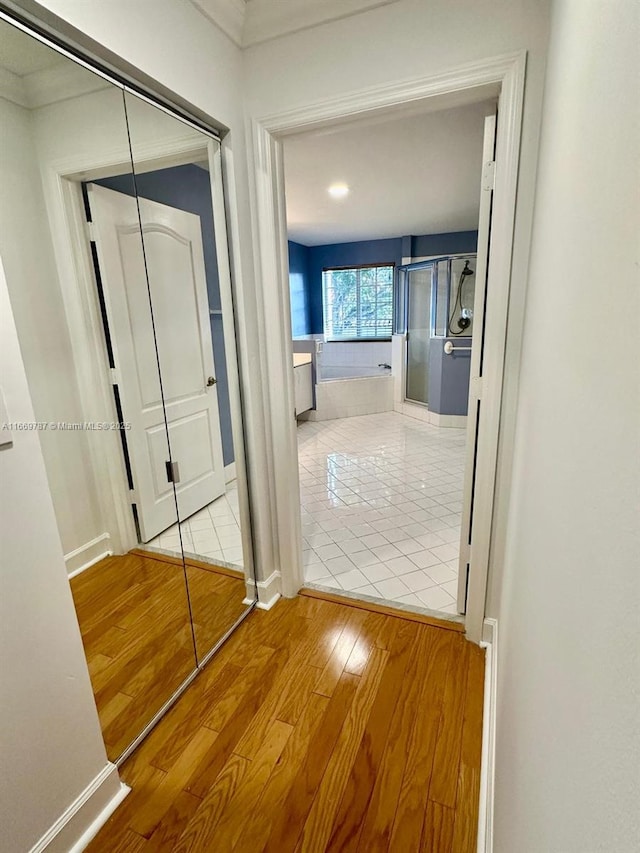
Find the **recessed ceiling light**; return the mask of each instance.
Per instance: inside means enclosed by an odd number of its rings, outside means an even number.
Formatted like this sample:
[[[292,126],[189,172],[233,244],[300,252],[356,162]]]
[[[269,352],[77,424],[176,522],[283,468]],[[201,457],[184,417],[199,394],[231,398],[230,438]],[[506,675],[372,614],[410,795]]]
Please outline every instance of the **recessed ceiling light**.
[[[336,199],[340,198],[344,198],[349,192],[349,188],[346,184],[342,183],[336,183],[329,186],[328,191],[331,196]]]

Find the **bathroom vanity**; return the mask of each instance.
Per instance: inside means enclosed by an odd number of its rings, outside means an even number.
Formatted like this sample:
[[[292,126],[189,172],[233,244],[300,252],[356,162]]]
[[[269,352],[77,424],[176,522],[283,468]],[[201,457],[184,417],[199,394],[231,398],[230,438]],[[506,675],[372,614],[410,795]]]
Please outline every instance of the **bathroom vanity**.
[[[310,353],[293,353],[294,380],[295,398],[295,413],[297,417],[313,408],[313,389],[312,366],[312,357]]]

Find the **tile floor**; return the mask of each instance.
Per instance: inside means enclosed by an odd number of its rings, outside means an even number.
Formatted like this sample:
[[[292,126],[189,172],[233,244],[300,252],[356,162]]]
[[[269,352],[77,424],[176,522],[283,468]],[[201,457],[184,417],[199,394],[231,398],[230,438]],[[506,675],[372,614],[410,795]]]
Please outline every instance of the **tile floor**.
[[[236,482],[229,483],[225,494],[180,524],[183,550],[188,554],[235,567],[242,566],[243,561],[238,496]],[[177,523],[146,544],[167,551],[175,553],[180,551],[180,540]]]
[[[319,422],[299,422],[298,433],[305,580],[313,584],[452,614],[457,613],[456,606],[460,525],[466,434],[465,429],[439,428],[399,413],[385,413]]]

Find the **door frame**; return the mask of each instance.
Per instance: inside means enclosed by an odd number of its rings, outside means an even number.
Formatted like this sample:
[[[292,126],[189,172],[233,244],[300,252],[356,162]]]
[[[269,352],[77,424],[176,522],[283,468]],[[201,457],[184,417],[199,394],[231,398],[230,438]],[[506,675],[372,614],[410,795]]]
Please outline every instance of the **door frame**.
[[[131,170],[131,163],[122,161],[121,153],[86,152],[81,156],[75,155],[64,161],[43,163],[42,176],[61,288],[85,421],[118,421],[90,248],[90,226],[86,219],[80,180],[84,182]],[[222,145],[213,135],[207,140],[197,139],[191,131],[160,142],[137,146],[135,165],[159,168],[181,165],[206,155],[209,165],[222,313],[232,321],[223,323],[225,350],[235,355],[226,361],[233,433],[235,474],[238,486],[247,598],[255,598],[255,567],[246,462],[245,440],[240,425],[243,421],[229,253],[223,180]],[[89,462],[97,488],[100,514],[109,535],[111,552],[123,553],[138,545],[120,436],[117,431],[95,433],[88,431]]]
[[[478,644],[482,639],[494,515],[494,505],[507,324],[527,51],[520,51],[468,64],[436,75],[354,92],[300,107],[248,120],[249,151],[256,236],[255,263],[258,290],[262,303],[262,335],[266,359],[263,377],[267,386],[267,416],[275,501],[274,510],[282,594],[290,598],[303,586],[301,518],[294,399],[283,150],[282,139],[287,135],[409,106],[416,106],[437,97],[495,83],[501,87],[496,154],[495,183],[489,256],[491,291],[487,305],[482,416],[479,427],[474,510],[474,533],[465,622],[467,637]]]

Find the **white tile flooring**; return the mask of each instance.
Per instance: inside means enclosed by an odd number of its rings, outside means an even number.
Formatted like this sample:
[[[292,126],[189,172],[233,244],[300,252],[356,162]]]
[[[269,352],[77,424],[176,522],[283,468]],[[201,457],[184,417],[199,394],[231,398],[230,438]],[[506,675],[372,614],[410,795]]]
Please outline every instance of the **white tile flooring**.
[[[225,494],[180,524],[180,531],[182,538],[182,547],[186,553],[198,557],[204,557],[206,560],[236,567],[242,567],[243,561],[242,546],[237,487],[235,481],[227,485],[227,490]],[[146,544],[164,551],[180,554],[180,539],[177,523]]]
[[[460,525],[466,434],[465,429],[439,428],[399,413],[386,413],[317,422],[300,422],[298,432],[302,516],[304,575],[308,583],[452,614],[457,613],[456,605]]]

